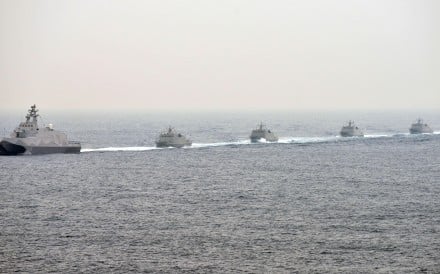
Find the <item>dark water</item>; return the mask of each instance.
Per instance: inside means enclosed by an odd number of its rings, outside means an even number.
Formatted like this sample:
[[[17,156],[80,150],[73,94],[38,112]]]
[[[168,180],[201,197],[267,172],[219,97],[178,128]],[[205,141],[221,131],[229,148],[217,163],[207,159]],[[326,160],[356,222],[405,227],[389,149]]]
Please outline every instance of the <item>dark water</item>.
[[[55,126],[68,132],[72,138],[82,141],[84,149],[80,155],[57,155],[0,157],[0,272],[140,272],[293,273],[325,273],[332,272],[355,273],[440,273],[440,134],[413,136],[406,134],[409,125],[416,117],[407,118],[397,114],[358,115],[354,117],[360,126],[366,128],[367,137],[343,139],[335,136],[344,120],[341,115],[279,114],[265,117],[270,127],[283,138],[276,144],[248,144],[246,138],[260,119],[247,115],[213,115],[200,116],[164,114],[96,115],[60,115]],[[153,149],[154,137],[169,124],[173,124],[184,133],[190,133],[195,145],[188,149]],[[434,129],[440,128],[439,116],[424,116]],[[18,121],[8,118],[1,126],[11,131]]]

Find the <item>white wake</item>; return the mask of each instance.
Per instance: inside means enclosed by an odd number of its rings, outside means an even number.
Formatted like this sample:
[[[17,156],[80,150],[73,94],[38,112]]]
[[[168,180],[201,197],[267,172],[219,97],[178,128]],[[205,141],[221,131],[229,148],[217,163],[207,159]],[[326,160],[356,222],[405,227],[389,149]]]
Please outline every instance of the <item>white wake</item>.
[[[146,151],[159,149],[160,148],[152,147],[107,147],[103,148],[85,148],[81,149],[81,152],[110,152],[129,151]]]
[[[263,139],[256,143],[252,143],[249,139],[236,141],[224,142],[202,143],[194,143],[190,146],[183,147],[183,149],[191,149],[215,147],[248,145],[263,144],[271,145],[272,144],[304,144],[336,142],[343,141],[368,139],[377,138],[406,137],[418,136],[413,134],[405,133],[397,133],[393,134],[368,134],[363,137],[352,137],[330,136],[301,137],[296,136],[288,137],[280,137],[278,142],[268,142]],[[121,152],[125,151],[129,152],[144,151],[156,150],[165,149],[177,149],[172,147],[164,148],[159,148],[152,146],[137,146],[135,147],[115,147],[93,148],[85,148],[81,149],[81,152]],[[436,135],[440,134],[440,131],[437,131],[432,134]]]

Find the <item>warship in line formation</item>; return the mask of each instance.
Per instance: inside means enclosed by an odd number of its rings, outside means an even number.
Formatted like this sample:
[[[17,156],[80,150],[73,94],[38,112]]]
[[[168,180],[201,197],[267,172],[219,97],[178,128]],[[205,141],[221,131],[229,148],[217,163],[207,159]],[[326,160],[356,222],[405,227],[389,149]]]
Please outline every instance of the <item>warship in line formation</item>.
[[[38,110],[34,103],[28,111],[25,122],[21,122],[13,131],[11,135],[0,140],[0,155],[37,154],[64,153],[79,153],[81,149],[81,143],[74,141],[69,141],[65,133],[54,130],[52,124],[44,127],[39,127],[38,122],[39,113],[37,114]],[[179,148],[192,145],[193,142],[180,133],[176,132],[173,128],[169,127],[168,130],[160,134],[156,142],[156,147],[174,147]],[[263,140],[270,142],[277,142],[278,138],[273,132],[265,127],[262,122],[252,131],[250,137],[251,142],[256,142]],[[364,137],[363,131],[350,120],[347,125],[343,126],[340,132],[340,137]],[[412,123],[409,130],[411,134],[420,134],[433,133],[433,130],[419,118],[416,123]]]
[[[423,123],[423,120],[419,118],[416,123],[413,123],[409,129],[411,134],[416,134],[429,133],[433,133],[433,130],[427,125],[429,124]]]
[[[250,136],[251,142],[257,142],[263,139],[264,139],[269,142],[276,142],[278,141],[278,137],[270,130],[265,127],[262,122],[257,126],[257,128],[253,130],[252,131]]]
[[[188,139],[180,133],[175,132],[170,126],[167,131],[160,134],[159,137],[156,142],[156,146],[159,147],[173,147],[180,148],[186,146],[190,146],[192,145],[192,141]]]
[[[340,132],[340,135],[343,137],[363,137],[364,135],[363,131],[357,126],[355,125],[353,121],[350,120],[346,126],[343,126]]]
[[[37,118],[39,115],[35,105],[32,105],[25,117],[26,121],[19,124],[17,128],[15,128],[10,137],[1,139],[0,144],[0,155],[34,154],[66,153],[79,153],[81,149],[81,144],[78,142],[68,141],[66,134],[62,132],[54,130],[52,123],[45,127],[39,127]]]

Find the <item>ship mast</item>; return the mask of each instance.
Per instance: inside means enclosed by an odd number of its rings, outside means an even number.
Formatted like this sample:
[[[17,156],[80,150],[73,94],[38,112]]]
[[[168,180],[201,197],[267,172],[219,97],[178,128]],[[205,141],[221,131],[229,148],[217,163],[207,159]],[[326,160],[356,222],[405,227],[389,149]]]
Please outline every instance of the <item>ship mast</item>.
[[[38,113],[37,115],[38,109],[36,109],[36,105],[34,105],[36,104],[32,105],[30,109],[28,110],[28,114],[25,116],[26,120],[26,122],[29,122],[30,118],[33,118],[32,123],[36,123],[37,122],[37,118],[39,115]]]

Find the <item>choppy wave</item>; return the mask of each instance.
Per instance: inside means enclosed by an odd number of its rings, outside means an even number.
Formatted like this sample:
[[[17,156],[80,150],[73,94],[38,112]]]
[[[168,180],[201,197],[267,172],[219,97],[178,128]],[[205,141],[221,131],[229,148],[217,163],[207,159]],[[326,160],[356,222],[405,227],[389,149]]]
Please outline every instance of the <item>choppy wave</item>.
[[[254,145],[259,144],[265,144],[269,145],[274,144],[302,144],[327,143],[345,141],[361,140],[379,138],[399,138],[408,137],[408,138],[420,136],[421,135],[414,135],[407,133],[398,133],[394,134],[368,134],[363,137],[352,137],[330,136],[301,137],[280,137],[278,142],[268,142],[263,139],[256,143],[252,143],[249,139],[236,141],[224,142],[202,143],[194,143],[189,147],[185,147],[182,149],[193,149],[214,147],[229,146]],[[93,148],[83,148],[80,152],[114,152],[125,151],[129,152],[168,149],[176,149],[171,147],[167,148],[159,148],[152,146],[137,146],[133,147],[115,147]],[[440,131],[437,131],[432,134],[436,135],[440,134]],[[431,133],[426,135],[432,135]]]

